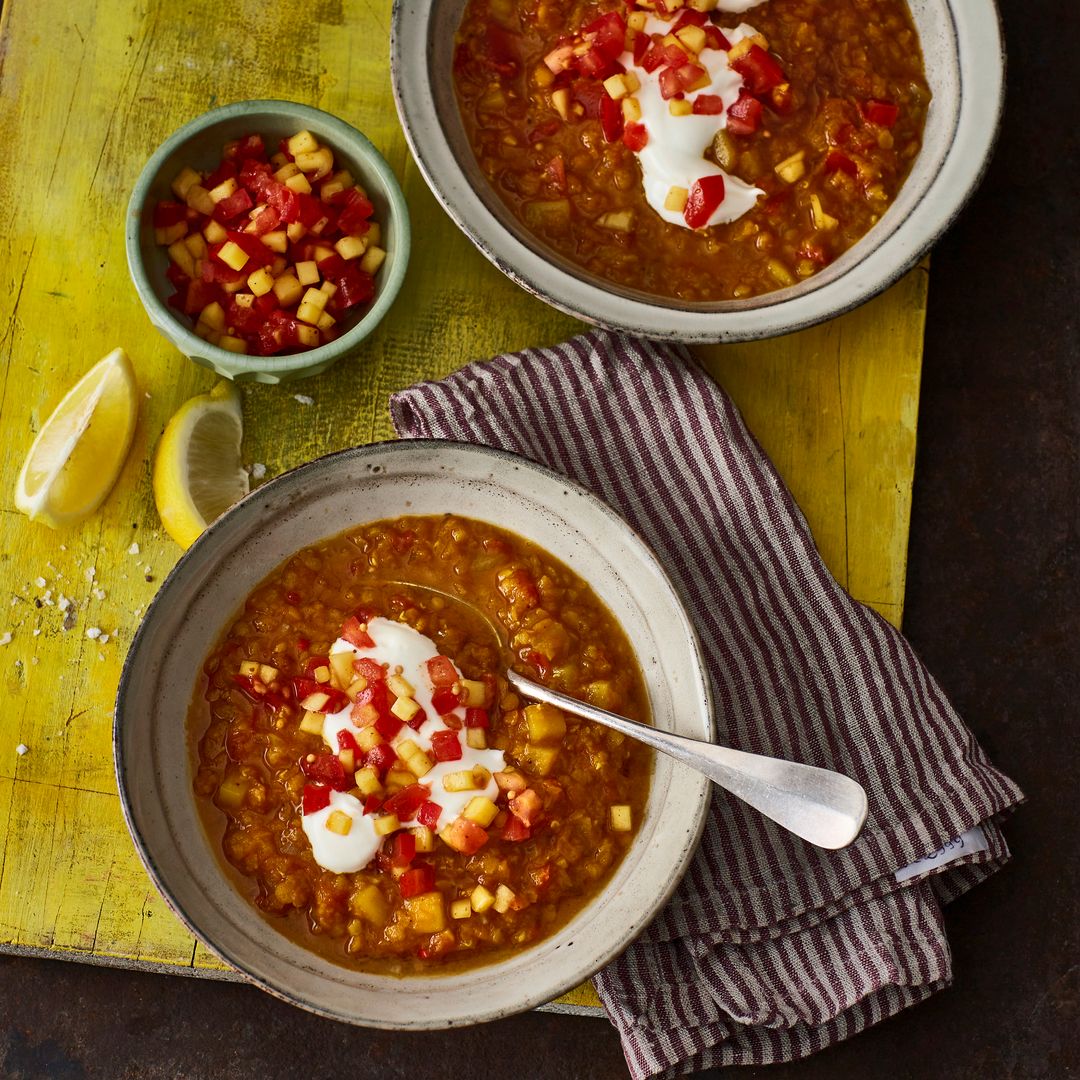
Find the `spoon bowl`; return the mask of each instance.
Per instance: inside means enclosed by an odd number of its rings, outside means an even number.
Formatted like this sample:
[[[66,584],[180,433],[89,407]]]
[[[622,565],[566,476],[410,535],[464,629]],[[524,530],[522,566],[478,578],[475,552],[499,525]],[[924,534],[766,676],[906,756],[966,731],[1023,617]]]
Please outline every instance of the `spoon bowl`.
[[[866,792],[855,780],[831,770],[725,747],[659,730],[589,704],[527,678],[512,668],[513,658],[502,629],[488,615],[470,601],[437,588],[413,582],[395,580],[384,583],[436,595],[469,611],[478,624],[485,624],[506,664],[508,682],[518,693],[529,700],[550,704],[587,721],[598,723],[644,743],[703,774],[707,778],[792,833],[817,846],[832,850],[846,847],[856,839],[866,819],[868,808]]]

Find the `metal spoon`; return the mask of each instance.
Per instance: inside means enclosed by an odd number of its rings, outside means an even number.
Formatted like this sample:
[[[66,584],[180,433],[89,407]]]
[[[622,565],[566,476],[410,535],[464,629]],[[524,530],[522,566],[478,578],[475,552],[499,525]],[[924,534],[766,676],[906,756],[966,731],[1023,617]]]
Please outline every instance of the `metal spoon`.
[[[591,705],[537,683],[510,669],[507,674],[510,685],[525,698],[551,704],[573,715],[605,726],[642,742],[692,768],[794,834],[821,848],[840,849],[855,841],[865,821],[868,807],[866,792],[855,780],[833,771],[781,759],[754,754],[666,732]],[[394,581],[388,583],[435,594],[467,609],[486,623],[503,649],[503,635],[487,615],[468,601],[433,587],[412,582]]]

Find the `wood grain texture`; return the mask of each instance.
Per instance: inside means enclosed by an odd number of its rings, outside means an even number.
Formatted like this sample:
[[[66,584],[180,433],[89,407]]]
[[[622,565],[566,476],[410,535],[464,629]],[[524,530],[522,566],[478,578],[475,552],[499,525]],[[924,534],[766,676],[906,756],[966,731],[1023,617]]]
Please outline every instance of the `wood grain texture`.
[[[180,124],[216,104],[256,97],[287,97],[333,111],[369,134],[403,182],[413,220],[414,254],[405,287],[392,313],[356,356],[312,382],[283,387],[245,386],[245,460],[266,464],[269,476],[325,452],[392,436],[387,395],[420,378],[439,378],[472,358],[562,339],[581,327],[518,289],[478,254],[438,207],[408,154],[394,111],[388,77],[389,0],[311,0],[302,8],[240,0],[224,5],[195,0],[180,8],[160,1],[8,0],[0,29],[0,130],[10,151],[0,164],[0,416],[6,452],[0,466],[0,632],[13,636],[0,650],[0,947],[214,974],[223,966],[179,924],[149,884],[123,826],[111,765],[111,716],[120,667],[141,613],[179,553],[157,522],[149,480],[150,455],[166,421],[181,402],[213,381],[153,332],[126,273],[122,227],[128,193],[148,155]],[[733,396],[800,502],[829,567],[853,594],[900,623],[926,291],[926,272],[920,268],[872,303],[832,324],[777,341],[705,350],[703,361]],[[132,355],[144,394],[134,448],[116,487],[98,515],[64,533],[31,524],[13,510],[12,491],[20,461],[43,420],[76,378],[118,343]],[[595,1001],[590,987],[571,1000]]]

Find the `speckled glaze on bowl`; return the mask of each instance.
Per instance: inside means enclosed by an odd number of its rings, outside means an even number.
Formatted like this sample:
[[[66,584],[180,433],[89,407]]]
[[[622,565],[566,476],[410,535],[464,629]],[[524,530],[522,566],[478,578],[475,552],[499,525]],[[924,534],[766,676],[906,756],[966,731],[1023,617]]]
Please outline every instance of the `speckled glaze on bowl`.
[[[593,495],[557,474],[516,455],[468,444],[418,440],[378,444],[332,454],[273,479],[219,518],[181,558],[149,608],[127,657],[119,688],[114,728],[115,765],[124,814],[140,855],[158,890],[206,946],[265,990],[315,1012],[359,1025],[407,1029],[444,1028],[495,1019],[545,1003],[584,980],[622,951],[653,917],[678,883],[699,841],[709,802],[710,784],[700,775],[658,754],[644,820],[629,851],[602,892],[558,933],[504,961],[455,975],[396,978],[359,972],[330,962],[280,934],[227,880],[196,810],[185,730],[187,709],[206,654],[253,586],[294,552],[356,524],[398,515],[455,513],[499,524],[541,545],[587,580],[623,626],[640,662],[656,726],[696,738],[712,738],[711,692],[696,633],[674,588],[653,553],[622,519]]]
[[[223,106],[203,114],[179,129],[151,156],[134,187],[126,217],[126,247],[129,272],[153,326],[189,358],[231,380],[276,383],[319,374],[352,351],[374,330],[393,303],[404,279],[410,253],[410,225],[407,207],[396,177],[381,154],[363,134],[331,114],[297,103],[275,100],[253,100]],[[174,198],[169,185],[185,164],[208,172],[218,166],[224,143],[254,132],[262,134],[270,145],[305,128],[333,149],[337,166],[347,168],[367,192],[382,228],[387,258],[375,278],[375,298],[362,313],[342,322],[346,329],[338,339],[319,348],[295,354],[261,357],[231,353],[197,337],[188,321],[169,308],[165,300],[174,290],[164,275],[169,263],[166,251],[155,243],[152,222],[153,205],[161,198]]]
[[[559,309],[594,324],[654,338],[700,343],[757,339],[791,332],[826,320],[860,304],[890,285],[921,258],[951,223],[982,177],[997,134],[1004,94],[1004,52],[998,16],[993,0],[907,0],[921,39],[927,77],[933,93],[921,151],[901,191],[880,222],[829,267],[796,285],[745,300],[697,303],[658,297],[607,281],[569,261],[529,233],[497,195],[476,162],[460,116],[452,76],[453,41],[467,0],[394,0],[391,37],[391,61],[395,99],[409,145],[431,189],[453,219],[487,258],[525,289]]]

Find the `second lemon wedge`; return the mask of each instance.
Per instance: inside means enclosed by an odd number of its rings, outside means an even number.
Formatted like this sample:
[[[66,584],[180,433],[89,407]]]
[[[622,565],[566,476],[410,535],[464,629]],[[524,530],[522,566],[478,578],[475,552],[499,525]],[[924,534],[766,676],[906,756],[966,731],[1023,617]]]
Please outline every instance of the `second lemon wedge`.
[[[186,550],[210,523],[249,491],[249,477],[241,465],[242,420],[241,395],[234,385],[222,380],[210,392],[189,399],[169,421],[157,448],[153,471],[153,492],[162,524],[171,537]]]
[[[16,481],[15,505],[32,519],[56,527],[79,521],[98,507],[115,484],[129,451],[138,415],[137,385],[131,361],[123,349],[118,347],[91,368],[60,402],[39,431]]]

